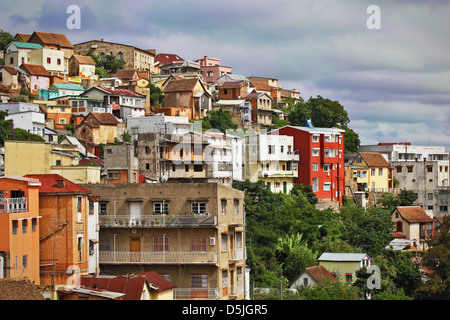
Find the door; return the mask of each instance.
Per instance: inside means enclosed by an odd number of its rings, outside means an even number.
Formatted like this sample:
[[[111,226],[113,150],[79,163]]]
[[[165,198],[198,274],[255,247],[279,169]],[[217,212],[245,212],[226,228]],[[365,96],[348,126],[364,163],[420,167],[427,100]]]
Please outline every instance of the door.
[[[140,237],[131,237],[130,240],[130,262],[139,262],[140,260]]]
[[[130,221],[132,225],[135,225],[137,221],[138,222],[141,215],[141,203],[139,202],[130,202]]]

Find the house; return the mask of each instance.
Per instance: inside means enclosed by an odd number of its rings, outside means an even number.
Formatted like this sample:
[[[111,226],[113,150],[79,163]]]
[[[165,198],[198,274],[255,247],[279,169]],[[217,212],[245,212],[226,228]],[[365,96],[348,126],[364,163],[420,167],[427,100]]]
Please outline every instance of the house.
[[[294,144],[294,139],[292,136],[273,134],[261,134],[247,137],[245,138],[245,154],[243,174],[243,178],[255,182],[262,180],[269,190],[275,193],[281,193],[289,194],[295,185],[295,182],[298,177],[298,169],[299,157]]]
[[[81,141],[81,139],[88,140],[97,145],[102,144],[114,144],[114,139],[119,137],[118,131],[118,127],[119,121],[110,113],[98,113],[90,112],[79,125],[75,127],[75,131],[74,136]],[[85,145],[89,152],[93,153],[89,148]]]
[[[44,130],[44,139],[46,142],[53,143],[58,143],[58,132],[55,131],[49,128],[45,127]]]
[[[100,167],[92,166],[79,166],[80,157],[78,147],[67,145],[59,145],[54,143],[50,143],[30,141],[5,141],[5,175],[12,176],[22,176],[26,174],[58,174],[76,183],[100,183]]]
[[[310,123],[308,127],[291,126],[287,126],[271,131],[271,134],[277,134],[290,136],[294,137],[294,144],[296,148],[294,152],[299,154],[300,158],[298,172],[298,178],[295,180],[297,185],[307,185],[312,186],[314,192],[319,200],[318,207],[323,208],[330,206],[336,207],[342,204],[342,197],[345,193],[345,163],[344,130],[336,128],[323,128],[313,127]]]
[[[148,50],[139,48],[129,45],[105,41],[103,39],[99,40],[92,40],[74,45],[74,50],[77,55],[95,55],[104,60],[106,55],[114,56],[116,59],[125,61],[124,69],[133,69],[141,71],[148,71],[154,74],[155,54],[154,50]]]
[[[318,284],[324,284],[333,283],[338,280],[322,265],[317,266],[313,266],[305,268],[300,274],[290,285],[290,289],[296,289],[302,286],[305,287],[310,287],[314,286]]]
[[[333,253],[325,252],[320,256],[318,260],[320,265],[326,269],[332,274],[340,281],[347,281],[354,282],[356,279],[356,271],[365,266],[368,267],[371,265],[371,258],[367,254],[363,253]]]
[[[28,80],[29,92],[34,95],[38,95],[40,90],[47,90],[50,85],[50,75],[44,67],[40,65],[22,64],[19,68],[25,72],[27,76]]]
[[[181,75],[187,78],[200,78],[202,75],[202,71],[200,65],[201,64],[197,62],[187,61],[176,61],[162,65],[159,65],[160,72],[161,76],[168,76],[171,74]]]
[[[11,41],[5,48],[5,65],[13,67],[18,67],[23,64],[27,64],[31,63],[31,52],[36,50],[40,50],[45,49],[41,45],[33,43],[22,42],[16,41]]]
[[[50,121],[53,125],[54,129],[66,129],[66,126],[70,123],[72,115],[71,107],[69,105],[61,104],[55,104],[56,101],[48,101],[48,103],[42,103],[40,107],[44,110],[47,123]]]
[[[380,190],[380,192],[388,192],[392,187],[393,189],[392,169],[387,161],[380,153],[374,152],[359,152],[357,156],[350,162],[350,166],[357,183],[358,191],[370,191],[375,192],[376,190]]]
[[[57,300],[92,300],[96,301],[101,300],[101,301],[108,300],[122,300],[125,295],[124,293],[120,293],[99,289],[95,289],[75,287],[71,287],[69,288],[60,288],[57,292],[58,297]]]
[[[164,89],[164,107],[156,110],[157,113],[161,112],[168,116],[189,116],[189,120],[198,120],[206,116],[207,112],[211,110],[211,95],[202,81],[194,78],[195,79],[173,80],[168,83]]]
[[[257,91],[262,92],[266,92],[272,98],[274,106],[281,102],[281,93],[282,87],[280,83],[279,85],[278,79],[274,78],[270,78],[262,77],[250,76],[252,77],[248,77],[248,80],[255,86]]]
[[[41,281],[39,271],[40,260],[39,253],[40,226],[41,222],[39,198],[39,188],[41,184],[38,180],[31,178],[27,178],[16,176],[5,176],[0,178],[0,278],[27,278],[38,286]],[[2,290],[0,290],[0,295],[2,295]]]
[[[58,65],[62,65],[62,69],[58,68],[57,71],[62,70],[61,73],[68,74],[69,66],[69,61],[70,57],[74,54],[74,47],[64,34],[56,33],[49,33],[37,31],[33,32],[28,40],[28,43],[32,43],[39,44],[46,49],[50,49],[53,51],[59,51],[63,53],[63,61],[57,61]],[[47,67],[46,70],[50,71]]]
[[[49,88],[49,94],[48,98],[49,100],[66,96],[79,96],[85,92],[84,88],[81,85],[77,84],[52,84]]]
[[[138,157],[135,148],[132,144],[127,143],[120,145],[110,145],[104,147],[104,167],[106,175],[105,179],[105,183],[113,184],[114,183],[138,183],[139,170]]]
[[[155,57],[155,66],[157,63],[159,67],[160,66],[168,64],[175,62],[181,62],[185,61],[185,60],[176,54],[162,53],[158,53]]]
[[[82,79],[92,79],[92,80],[96,78],[95,73],[96,64],[92,57],[88,56],[77,55],[73,55],[69,60],[69,77],[79,77]]]
[[[3,280],[0,276],[0,300],[10,300],[8,301],[17,300],[23,301],[36,300],[45,300],[44,296],[39,292],[34,284],[28,279],[21,279],[23,278],[13,279],[8,278]]]
[[[145,116],[145,110],[144,106],[145,96],[130,90],[126,89],[99,87],[92,87],[83,93],[82,95],[91,99],[102,100],[103,102],[103,106],[111,107],[114,115],[119,118],[125,120],[129,117],[134,117]]]
[[[128,69],[120,69],[122,70],[118,70],[114,75],[113,73],[112,77],[119,78],[121,79],[123,83],[126,83],[138,81],[140,79],[139,75],[138,70],[132,69],[126,70]]]
[[[149,284],[151,291],[150,289],[151,300],[173,300],[174,296],[174,290],[176,286],[157,273],[153,271],[141,273],[137,276],[144,276]]]
[[[434,232],[434,220],[428,215],[426,213],[422,207],[418,206],[400,206],[395,208],[391,214],[391,217],[395,224],[392,237],[414,241],[413,246],[413,251],[424,251],[429,249],[427,241],[433,238]]]
[[[251,106],[252,120],[253,122],[261,125],[268,126],[272,125],[272,114],[273,116],[272,102],[273,98],[266,92],[259,92],[253,91],[255,92],[248,93],[243,99],[249,102]]]
[[[194,61],[200,63],[200,65],[202,72],[203,79],[206,83],[211,84],[216,84],[219,78],[225,74],[232,74],[232,67],[224,66],[220,66],[220,59],[208,57],[209,56],[204,56],[203,60],[202,58]]]
[[[145,183],[131,184],[99,184],[81,185],[99,196],[100,216],[100,273],[117,274],[144,273],[150,271],[154,271],[174,285],[173,294],[175,300],[186,299],[243,299],[245,278],[245,236],[244,213],[244,192],[216,183]]]
[[[0,65],[0,85],[1,87],[9,92],[9,91],[13,90],[18,92],[21,87],[20,85],[19,87],[19,72],[20,72],[17,68],[11,67],[4,65]]]
[[[27,34],[17,33],[14,38],[18,41],[23,42],[28,42],[29,38],[30,38],[31,34]]]
[[[9,120],[13,120],[14,128],[19,128],[27,131],[34,134],[44,137],[45,123],[45,114],[41,112],[39,106],[35,104],[20,102],[15,102],[13,103],[0,103],[0,110],[8,112],[8,116],[4,119]]]
[[[156,116],[136,117],[129,117],[127,120],[127,130],[132,136],[134,141],[138,141],[138,135],[140,134],[158,132],[164,134],[184,134],[193,131],[193,123],[189,122],[189,117],[180,117],[164,116],[154,115]]]
[[[35,179],[40,182],[39,191],[39,213],[41,217],[39,239],[40,243],[39,258],[41,285],[49,285],[54,284],[56,287],[70,283],[71,273],[68,273],[68,268],[75,268],[79,275],[87,274],[88,270],[89,242],[87,226],[89,210],[89,191],[57,174],[29,174],[24,177]]]

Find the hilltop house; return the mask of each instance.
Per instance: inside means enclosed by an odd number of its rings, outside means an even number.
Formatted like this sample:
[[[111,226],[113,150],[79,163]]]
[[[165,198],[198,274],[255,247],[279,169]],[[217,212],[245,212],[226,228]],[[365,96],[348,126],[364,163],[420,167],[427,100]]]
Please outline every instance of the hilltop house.
[[[112,114],[107,112],[101,113],[97,113],[91,112],[83,119],[79,125],[75,127],[74,136],[78,139],[83,143],[82,139],[90,141],[97,145],[102,144],[114,144],[114,138],[119,137],[118,131],[118,127],[119,121]],[[95,151],[90,149],[89,147],[85,145],[88,151],[95,154]]]
[[[320,265],[324,267],[340,281],[347,281],[354,282],[356,279],[356,271],[365,266],[367,267],[371,265],[371,258],[367,254],[363,253],[333,253],[325,252],[320,256],[318,260]]]
[[[94,79],[96,78],[95,74],[95,70],[96,64],[92,57],[88,56],[77,55],[73,55],[69,60],[69,76],[74,77],[79,77],[82,79]]]
[[[318,284],[324,284],[336,282],[337,280],[334,275],[327,270],[323,265],[314,266],[305,268],[294,281],[290,284],[290,289],[296,289],[302,286],[306,287],[310,287],[314,286]]]

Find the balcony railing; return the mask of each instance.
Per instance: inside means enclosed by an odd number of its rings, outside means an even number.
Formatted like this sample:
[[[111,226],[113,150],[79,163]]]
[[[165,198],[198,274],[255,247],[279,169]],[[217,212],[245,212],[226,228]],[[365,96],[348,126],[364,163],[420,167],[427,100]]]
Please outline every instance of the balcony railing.
[[[217,252],[138,252],[110,251],[100,251],[99,256],[99,262],[105,264],[217,264]]]
[[[0,213],[14,213],[27,212],[27,200],[26,196],[21,198],[10,198],[0,199]]]
[[[217,225],[217,215],[201,214],[196,214],[194,215],[178,215],[174,216],[168,215],[142,215],[137,218],[132,218],[127,215],[118,215],[114,216],[102,215],[99,216],[99,223],[101,227],[116,228],[122,228],[126,227],[133,228],[140,227],[144,228],[161,227],[211,227]]]
[[[218,288],[175,288],[173,292],[173,296],[174,300],[217,300],[219,297],[219,292]]]
[[[229,255],[229,259],[235,261],[239,261],[244,259],[244,252],[242,248],[240,249],[231,250]]]

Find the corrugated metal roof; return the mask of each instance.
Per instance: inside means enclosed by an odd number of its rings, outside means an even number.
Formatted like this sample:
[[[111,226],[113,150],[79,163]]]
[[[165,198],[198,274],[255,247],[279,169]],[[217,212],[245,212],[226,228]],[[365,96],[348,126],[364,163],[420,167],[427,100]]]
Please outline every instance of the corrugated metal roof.
[[[366,258],[370,258],[367,254],[363,253],[331,253],[325,252],[320,256],[318,260],[321,261],[361,261]]]

